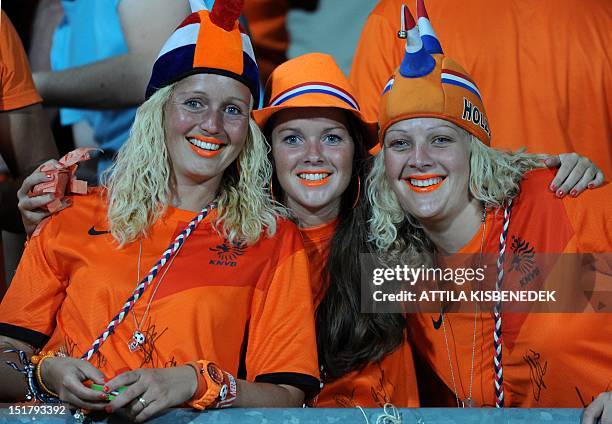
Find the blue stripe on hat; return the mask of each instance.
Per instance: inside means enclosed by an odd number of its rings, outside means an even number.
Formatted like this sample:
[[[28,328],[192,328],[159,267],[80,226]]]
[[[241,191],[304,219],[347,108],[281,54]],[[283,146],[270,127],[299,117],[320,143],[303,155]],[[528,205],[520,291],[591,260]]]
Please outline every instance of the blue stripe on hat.
[[[383,89],[382,95],[383,93],[383,95],[391,89],[394,83],[394,78],[391,78],[387,83]]]
[[[285,97],[280,101],[275,101],[275,106],[281,105],[290,99],[302,95],[312,93],[318,93],[330,95],[335,97],[341,100],[352,108],[357,109],[356,105],[352,103],[347,99],[338,93],[331,90],[327,90],[323,88],[313,88],[309,89],[304,89],[296,92]]]
[[[445,78],[442,78],[441,81],[443,83],[449,84],[461,87],[471,92],[477,96],[478,98],[482,100],[479,93],[471,87],[470,86],[459,81],[449,79]]]
[[[263,94],[261,89],[259,75],[259,71],[258,67],[256,63],[249,55],[249,54],[243,51],[243,76],[248,82],[248,86],[253,96],[254,102],[254,108],[257,109],[261,107],[262,95]]]
[[[193,68],[193,60],[195,53],[195,44],[191,44],[182,46],[169,51],[157,59],[153,67],[151,77],[146,90],[146,97],[147,99],[157,90],[179,79],[182,75],[190,72]]]

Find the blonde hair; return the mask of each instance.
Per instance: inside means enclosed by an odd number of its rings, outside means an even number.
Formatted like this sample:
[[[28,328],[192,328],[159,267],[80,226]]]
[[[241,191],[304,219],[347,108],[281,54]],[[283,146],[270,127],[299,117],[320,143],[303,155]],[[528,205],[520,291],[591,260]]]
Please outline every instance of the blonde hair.
[[[135,120],[128,139],[121,148],[114,163],[104,176],[108,206],[107,216],[111,233],[121,246],[147,236],[147,230],[161,217],[172,202],[174,181],[171,161],[165,141],[164,123],[164,107],[172,94],[175,83],[159,90],[138,108]],[[245,144],[236,161],[225,170],[217,195],[218,215],[213,225],[218,232],[231,241],[243,241],[249,244],[255,243],[264,231],[271,237],[276,231],[276,219],[284,215],[284,210],[273,203],[266,190],[272,173],[272,167],[267,157],[270,148],[256,123],[249,117],[249,130]]]
[[[372,214],[368,221],[369,229],[369,241],[373,243],[378,253],[387,258],[396,259],[431,253],[435,248],[416,219],[403,210],[386,177],[384,161],[385,148],[383,148],[374,159],[374,164],[367,180],[367,195],[371,206]],[[507,199],[515,197],[519,192],[519,184],[524,174],[530,170],[544,166],[539,160],[548,156],[527,154],[521,150],[514,152],[505,152],[488,147],[473,135],[468,134],[470,146],[470,166],[469,189],[471,196],[481,201],[485,208],[501,208]]]

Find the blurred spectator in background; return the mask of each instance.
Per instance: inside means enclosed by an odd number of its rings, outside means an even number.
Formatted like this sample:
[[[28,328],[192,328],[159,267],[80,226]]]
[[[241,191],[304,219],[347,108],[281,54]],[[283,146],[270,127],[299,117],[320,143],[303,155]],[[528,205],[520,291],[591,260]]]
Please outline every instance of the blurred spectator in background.
[[[286,25],[286,17],[289,10],[289,0],[245,0],[243,14],[248,22],[248,28],[252,37],[253,47],[257,55],[261,78],[264,84],[273,70],[279,65],[287,60],[287,51],[289,44],[289,35]]]
[[[51,70],[35,72],[33,78],[46,106],[61,107],[61,121],[63,125],[73,125],[73,133],[76,147],[96,145],[104,149],[104,153],[99,159],[97,170],[98,175],[109,166],[115,153],[127,137],[135,115],[135,108],[144,100],[143,93],[150,74],[152,65],[161,46],[172,31],[189,13],[189,3],[185,0],[61,0],[63,15],[54,33],[50,47],[50,60]],[[45,32],[45,26],[57,21],[55,9],[43,0],[39,6],[46,9],[36,17],[34,32]]]
[[[322,52],[332,55],[344,72],[348,73],[357,41],[363,25],[370,11],[376,4],[376,0],[352,0],[348,3],[332,0],[245,0],[244,14],[252,37],[254,49],[258,57],[262,81],[266,81],[274,68],[289,59],[311,52]]]
[[[612,172],[612,109],[610,101],[612,97],[612,56],[608,53],[612,30],[612,3],[608,0],[546,0],[531,2],[511,0],[501,2],[486,0],[433,0],[428,3],[429,18],[437,23],[438,36],[446,53],[462,64],[478,83],[492,127],[492,147],[514,149],[526,146],[529,151],[550,153],[577,152],[595,161],[606,177]],[[350,78],[363,111],[370,117],[376,118],[383,88],[404,56],[405,41],[396,37],[400,26],[400,7],[406,3],[416,17],[414,1],[382,0],[371,13],[363,30],[351,69]],[[558,193],[559,187],[550,187]]]
[[[16,193],[21,184],[23,178],[36,169],[42,162],[58,155],[50,128],[41,106],[41,99],[33,84],[29,66],[23,46],[11,22],[2,10],[0,18],[0,154],[6,163],[9,173],[3,177],[0,183],[0,227],[2,231],[3,251],[5,261],[2,276],[7,282],[11,279],[21,255],[24,239],[23,228],[17,205]],[[0,296],[3,292],[4,284],[0,284]]]

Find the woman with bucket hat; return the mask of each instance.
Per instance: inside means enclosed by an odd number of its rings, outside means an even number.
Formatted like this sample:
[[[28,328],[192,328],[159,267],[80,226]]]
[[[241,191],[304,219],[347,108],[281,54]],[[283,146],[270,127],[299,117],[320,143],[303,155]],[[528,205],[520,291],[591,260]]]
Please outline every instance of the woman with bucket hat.
[[[289,60],[274,70],[267,83],[264,108],[253,112],[254,118],[263,130],[272,147],[271,153],[274,169],[271,186],[274,198],[286,206],[296,218],[308,253],[315,300],[318,346],[323,388],[314,405],[321,407],[381,407],[388,403],[404,407],[419,406],[410,344],[406,341],[404,320],[401,315],[386,314],[370,315],[361,313],[359,298],[359,275],[346,271],[360,268],[358,251],[348,255],[344,250],[347,245],[364,242],[354,238],[366,233],[357,229],[364,226],[367,213],[363,192],[367,170],[367,150],[375,139],[376,124],[365,119],[352,93],[353,87],[330,55],[311,53]]]

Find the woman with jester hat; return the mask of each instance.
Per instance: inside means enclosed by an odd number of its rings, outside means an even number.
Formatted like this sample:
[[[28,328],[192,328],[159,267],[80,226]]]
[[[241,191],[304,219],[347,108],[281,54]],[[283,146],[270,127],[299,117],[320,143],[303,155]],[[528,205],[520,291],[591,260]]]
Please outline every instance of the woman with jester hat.
[[[144,103],[138,110],[130,138],[122,148],[103,189],[75,198],[73,206],[49,218],[39,235],[31,239],[10,288],[0,307],[1,380],[0,397],[6,400],[58,400],[93,411],[124,409],[139,422],[169,407],[187,404],[199,409],[235,406],[299,406],[319,389],[312,301],[307,259],[299,232],[264,192],[272,174],[265,139],[249,113],[259,100],[259,75],[248,36],[237,23],[242,2],[217,0],[212,10],[195,10],[172,34],[155,62]]]
[[[590,159],[597,163],[601,171],[594,169],[585,174],[559,172],[549,188],[559,196],[574,196],[586,189],[599,186],[612,170],[612,145],[609,141],[612,109],[608,93],[612,92],[611,59],[608,53],[609,35],[612,13],[612,3],[607,0],[542,0],[535,2],[472,0],[437,0],[429,2],[427,13],[417,2],[402,0],[379,0],[368,16],[356,48],[349,77],[364,113],[371,119],[377,119],[381,93],[389,77],[402,60],[405,50],[405,42],[395,36],[399,30],[401,5],[406,4],[414,12],[417,20],[433,20],[437,25],[435,33],[444,44],[444,51],[461,64],[478,83],[483,92],[483,99],[494,135],[491,147],[514,150],[524,147],[529,151],[558,153],[577,151],[589,158],[572,159],[580,163],[578,169],[588,166]]]
[[[439,264],[463,254],[494,255],[492,288],[496,290],[516,288],[515,281],[526,273],[532,275],[527,288],[556,286],[560,297],[572,297],[574,308],[559,313],[509,312],[507,304],[477,305],[471,312],[451,313],[457,304],[442,305],[436,313],[407,314],[408,324],[416,352],[443,384],[435,396],[448,406],[547,407],[580,407],[588,405],[584,420],[590,423],[599,415],[605,421],[612,416],[611,392],[612,358],[609,347],[612,336],[612,315],[604,297],[611,284],[609,255],[612,251],[611,186],[588,191],[579,198],[558,199],[546,189],[553,177],[534,157],[521,153],[502,152],[489,147],[491,136],[479,88],[461,66],[444,54],[438,41],[419,19],[418,26],[404,6],[406,54],[383,92],[379,118],[381,151],[376,157],[369,179],[368,196],[371,203],[370,238],[378,254],[385,259]],[[523,259],[531,254],[533,261],[513,270],[512,261]],[[542,266],[543,254],[558,254],[554,261]],[[539,267],[539,274],[530,272]]]

